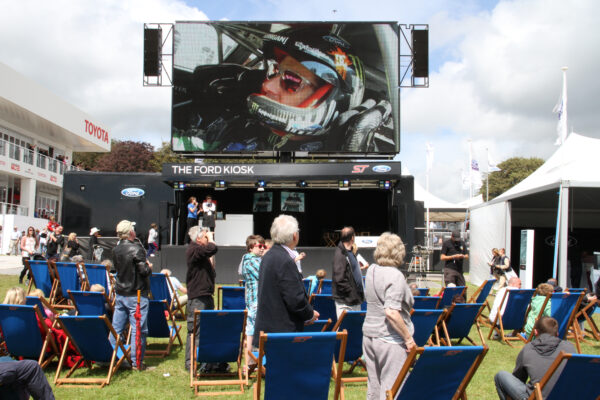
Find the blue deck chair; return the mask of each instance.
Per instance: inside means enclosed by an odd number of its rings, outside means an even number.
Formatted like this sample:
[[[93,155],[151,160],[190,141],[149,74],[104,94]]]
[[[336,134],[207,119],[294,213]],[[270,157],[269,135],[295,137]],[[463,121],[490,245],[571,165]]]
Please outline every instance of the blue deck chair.
[[[455,287],[448,287],[444,288],[442,296],[438,305],[440,309],[450,306],[452,304],[452,300],[457,294],[464,295],[466,288],[465,286],[457,286]]]
[[[244,352],[245,329],[247,310],[195,310],[194,315],[194,325],[195,329],[190,338],[192,344],[191,351],[190,386],[194,388],[194,393],[203,395],[227,395],[244,393],[244,386],[248,381],[242,374],[242,356]],[[200,379],[204,377],[211,377],[211,374],[195,374],[199,363],[208,363],[235,362],[238,369],[229,375],[237,378],[227,380],[220,380]],[[214,386],[237,386],[241,387],[239,391],[229,391],[199,392],[199,387]],[[216,376],[223,376],[222,373]],[[247,359],[245,364],[247,368]]]
[[[414,302],[413,309],[425,309],[429,310],[433,309],[437,309],[441,298],[436,296],[414,296]]]
[[[38,320],[43,321],[44,318],[41,311],[36,305],[32,306],[22,305],[0,304],[0,326],[2,330],[8,353],[15,357],[22,357],[37,360],[42,368],[48,365],[54,358],[59,356],[59,351],[53,336],[44,322],[42,322],[38,325]]]
[[[435,344],[439,346],[440,340],[437,328],[438,323],[443,314],[443,310],[429,309],[413,309],[411,312],[411,318],[414,328],[413,338],[417,346],[422,347],[426,345],[432,334],[435,334]]]
[[[69,299],[68,290],[75,291],[81,290],[81,278],[78,265],[76,263],[68,262],[50,262],[51,265],[56,273],[56,278],[54,282],[53,293],[50,297],[51,303],[55,308],[74,308],[74,306],[68,304],[67,300]]]
[[[165,313],[168,309],[168,303],[164,300],[150,300],[147,319],[148,323],[148,333],[147,338],[163,338],[170,339],[166,347],[167,348],[157,349],[147,347],[145,354],[150,357],[154,356],[158,356],[162,358],[169,355],[176,338],[178,339],[179,345],[182,346],[182,341],[180,335],[181,326],[177,325],[172,315],[169,314],[169,318],[166,317]],[[169,326],[168,320],[170,320],[171,324]],[[152,347],[156,347],[155,343]]]
[[[595,322],[592,317],[594,312],[598,307],[598,300],[591,301],[591,302],[577,313],[576,317],[579,321],[579,318],[584,319],[588,323],[588,328],[581,331],[580,332],[583,336],[582,340],[587,343],[592,344],[584,338],[588,337],[600,341],[600,332]],[[578,324],[574,324],[578,330]]]
[[[337,341],[341,341],[337,364],[337,369],[341,370],[344,360],[347,336],[346,332],[323,332],[319,333],[261,333],[259,344],[259,358],[268,357],[268,363],[265,367],[261,367],[265,374],[264,399],[281,399],[288,398],[318,400],[324,400],[328,399],[332,366]],[[254,399],[260,399],[262,389],[261,384],[262,374],[257,372],[257,380],[254,386]],[[340,373],[334,381],[334,390],[333,399],[338,400],[341,387]]]
[[[561,352],[551,365],[542,379],[535,384],[534,392],[528,397],[531,400],[586,399],[596,399],[600,398],[600,385],[594,384],[600,375],[600,355],[574,354]],[[559,376],[554,385],[549,391],[544,389],[550,379],[555,375]]]
[[[489,279],[482,282],[482,283],[468,301],[470,303],[484,303],[488,310],[491,311],[491,307],[487,299],[490,293],[493,286],[497,280],[495,279]],[[479,318],[479,322],[484,325],[489,326],[490,325],[488,316],[481,313]]]
[[[479,318],[485,307],[485,303],[457,303],[459,304],[454,304],[448,308],[446,313],[442,320],[442,326],[444,331],[446,344],[447,346],[451,346],[451,339],[459,339],[458,344],[465,338],[475,346],[475,343],[469,336],[470,331],[474,323],[475,324],[481,341],[484,346],[486,345],[479,322]]]
[[[82,290],[90,290],[91,286],[95,284],[98,284],[103,286],[109,298],[114,298],[114,292],[112,289],[112,282],[109,280],[107,268],[105,265],[99,264],[82,264],[82,273],[83,279]]]
[[[111,378],[125,360],[131,363],[129,346],[122,345],[120,337],[116,333],[107,317],[103,316],[61,316],[57,319],[68,338],[61,355],[54,382],[56,386],[65,385],[89,384],[104,386],[110,384]],[[83,363],[91,370],[96,363],[105,363],[109,365],[107,376],[102,378],[78,377],[70,377]],[[77,363],[68,371],[64,378],[60,377],[69,342],[75,347],[81,356]],[[115,348],[112,346],[109,340],[109,334],[116,338]]]
[[[243,310],[246,308],[245,297],[245,287],[233,286],[222,286],[218,288],[218,298],[220,301],[220,305],[219,309],[226,310]]]
[[[48,308],[53,314],[57,314],[57,312],[48,301],[44,298],[36,296],[26,296],[26,305],[31,306],[36,305],[43,315],[45,317],[46,317],[45,313],[44,308]]]
[[[331,319],[318,319],[320,320],[315,320],[312,324],[306,325],[304,327],[304,332],[325,332],[331,324],[332,323]]]
[[[328,295],[332,295],[332,280],[330,279],[321,279],[319,282],[319,286],[317,290],[318,295],[319,294]]]
[[[167,275],[160,273],[153,273],[150,277],[150,287],[153,300],[165,300],[169,306],[168,310],[171,315],[175,316],[178,311],[181,316],[185,316],[182,305],[180,304],[174,289],[169,279],[167,279]]]
[[[551,297],[551,316],[557,320],[559,326],[558,337],[562,339],[566,339],[569,328],[572,328],[574,333],[578,330],[573,326],[578,323],[575,317],[579,309],[579,305],[585,295],[584,291],[576,293],[553,293]],[[577,350],[579,354],[581,351],[579,339],[579,335],[575,334],[574,337]]]
[[[310,296],[309,301],[314,309],[318,311],[320,315],[319,319],[331,319],[334,323],[337,322],[337,315],[336,310],[335,303],[331,295],[319,294],[314,294]]]
[[[104,293],[88,291],[73,291],[69,290],[68,294],[76,310],[78,316],[95,316],[106,315],[112,318],[112,309],[106,310],[105,303],[110,307],[110,303]]]
[[[366,314],[366,311],[348,311],[344,310],[336,323],[332,329],[332,332],[347,332],[347,338],[344,359],[347,363],[350,363],[350,367],[347,371],[343,371],[343,364],[340,365],[342,369],[334,367],[332,370],[333,379],[336,380],[339,373],[341,381],[341,397],[345,399],[344,392],[344,384],[347,382],[366,382],[368,377],[344,377],[344,374],[351,374],[356,367],[360,364],[366,372],[366,366],[361,357],[363,353],[362,348],[363,337],[362,328]],[[335,352],[334,353],[335,361],[337,361],[340,353],[340,342],[336,342]]]
[[[517,333],[523,330],[525,324],[526,318],[532,298],[535,293],[536,289],[519,289],[517,290],[506,290],[498,310],[505,309],[502,315],[498,312],[488,335],[488,340],[490,339],[494,330],[500,335],[500,339],[507,344],[512,347],[511,341],[526,341],[519,333],[514,336],[507,336],[505,332],[509,330],[515,330]]]
[[[417,288],[417,289],[419,292],[419,296],[428,296],[430,291],[430,288]]]
[[[49,298],[52,292],[53,282],[52,275],[49,268],[48,262],[44,260],[24,260],[29,269],[31,278],[28,288],[27,293],[30,293],[33,285],[37,288],[41,289],[44,293],[45,297]]]
[[[569,288],[569,293],[573,294],[574,293],[578,293],[585,292],[588,290],[585,288]]]
[[[452,347],[432,347],[418,348],[411,351],[392,387],[386,390],[387,399],[425,399],[438,400],[465,398],[466,388],[488,351],[488,347],[476,346],[456,346]]]

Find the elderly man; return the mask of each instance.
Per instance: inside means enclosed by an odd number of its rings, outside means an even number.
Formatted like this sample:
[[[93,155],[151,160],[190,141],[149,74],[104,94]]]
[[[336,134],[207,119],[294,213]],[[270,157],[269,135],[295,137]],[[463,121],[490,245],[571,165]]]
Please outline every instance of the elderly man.
[[[186,251],[187,272],[186,277],[188,299],[187,310],[187,336],[185,358],[185,366],[186,370],[190,369],[191,362],[190,357],[191,339],[191,335],[194,329],[194,310],[210,310],[214,309],[214,301],[213,296],[215,288],[215,282],[216,274],[213,261],[211,257],[217,253],[218,249],[216,244],[213,239],[213,233],[198,226],[193,226],[188,233],[191,241]]]
[[[319,317],[319,313],[309,304],[300,273],[294,260],[298,255],[295,249],[299,241],[299,233],[298,222],[294,217],[287,215],[279,215],[273,222],[270,232],[274,245],[263,257],[259,273],[258,296],[258,309],[255,324],[255,332],[302,332],[305,324],[311,323]],[[253,345],[258,346],[260,334],[255,334],[253,338]]]
[[[489,315],[489,321],[493,324],[498,312],[500,312],[500,315],[503,315],[506,305],[507,300],[504,303],[501,310],[499,310],[501,302],[504,297],[506,291],[508,290],[521,289],[521,280],[516,277],[512,277],[508,282],[508,286],[500,288],[496,293],[494,302],[491,308],[491,311]]]
[[[116,271],[116,280],[115,289],[116,295],[112,325],[119,336],[124,330],[128,321],[131,328],[131,357],[134,368],[143,369],[142,362],[144,355],[148,330],[147,319],[149,305],[148,294],[150,285],[149,278],[152,272],[152,265],[147,261],[145,250],[136,239],[135,223],[127,220],[121,220],[115,229],[120,240],[113,250],[113,264]],[[140,322],[141,328],[141,359],[137,360],[136,337],[136,325],[135,314],[137,303],[137,291],[141,291],[140,304],[141,318]],[[114,347],[116,339],[111,335],[110,340]]]
[[[365,300],[362,274],[359,264],[352,250],[355,239],[355,230],[351,227],[344,227],[341,232],[340,242],[337,247],[334,255],[332,271],[332,296],[335,301],[337,318],[339,318],[344,310],[351,311],[361,311],[361,303]]]

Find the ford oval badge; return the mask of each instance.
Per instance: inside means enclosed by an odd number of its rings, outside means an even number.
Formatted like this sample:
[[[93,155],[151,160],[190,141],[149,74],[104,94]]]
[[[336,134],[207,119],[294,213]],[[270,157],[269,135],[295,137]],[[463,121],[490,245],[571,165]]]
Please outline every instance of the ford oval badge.
[[[389,172],[391,169],[391,167],[387,165],[377,165],[372,168],[374,172],[382,173]]]
[[[138,198],[144,196],[145,192],[143,189],[139,188],[132,187],[130,188],[125,188],[121,190],[121,195],[131,198]]]

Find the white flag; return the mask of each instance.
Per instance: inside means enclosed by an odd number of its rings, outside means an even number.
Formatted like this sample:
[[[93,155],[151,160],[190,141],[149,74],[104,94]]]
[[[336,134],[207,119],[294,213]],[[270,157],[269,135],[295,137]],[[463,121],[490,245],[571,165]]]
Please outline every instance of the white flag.
[[[562,67],[563,75],[563,83],[562,92],[558,102],[552,111],[558,115],[557,132],[558,136],[555,145],[561,145],[566,139],[568,133],[567,122],[567,82],[566,73],[567,67]]]
[[[489,151],[487,151],[487,172],[489,173],[494,172],[501,171],[501,169],[497,167],[496,163],[493,162],[489,154]]]
[[[428,142],[426,144],[426,171],[429,172],[432,170],[433,163],[434,159],[434,149],[432,145]]]
[[[471,182],[470,175],[468,172],[462,171],[461,176],[462,174],[462,189],[465,190],[469,190],[470,188]]]

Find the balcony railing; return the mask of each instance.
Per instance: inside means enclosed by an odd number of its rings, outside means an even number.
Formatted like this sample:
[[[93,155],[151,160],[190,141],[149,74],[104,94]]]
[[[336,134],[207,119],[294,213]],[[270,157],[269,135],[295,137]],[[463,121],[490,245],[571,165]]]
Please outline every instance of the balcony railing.
[[[19,205],[8,203],[0,202],[0,215],[10,214],[14,215],[18,215],[27,216],[28,214],[28,207],[24,207]]]
[[[67,163],[55,158],[49,157],[38,152],[6,141],[0,138],[0,157],[7,156],[12,159],[23,162],[30,165],[34,165],[34,160],[36,167],[47,170],[50,172],[62,174],[66,171],[77,171],[82,169],[72,165],[67,165]]]

